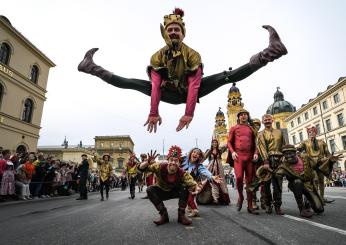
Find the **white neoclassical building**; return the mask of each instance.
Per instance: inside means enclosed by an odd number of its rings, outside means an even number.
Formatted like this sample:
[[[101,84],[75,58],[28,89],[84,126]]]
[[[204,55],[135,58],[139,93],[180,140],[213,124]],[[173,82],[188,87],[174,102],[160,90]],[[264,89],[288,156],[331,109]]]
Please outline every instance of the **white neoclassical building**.
[[[316,126],[318,130],[318,137],[316,138],[322,139],[326,142],[330,151],[336,154],[343,154],[344,158],[343,160],[339,162],[337,167],[345,171],[346,149],[346,126],[345,122],[346,104],[346,77],[342,77],[333,85],[331,85],[323,92],[318,93],[317,97],[311,99],[293,114],[286,118],[289,140],[290,143],[298,146],[301,141],[308,139],[306,128],[313,126]]]

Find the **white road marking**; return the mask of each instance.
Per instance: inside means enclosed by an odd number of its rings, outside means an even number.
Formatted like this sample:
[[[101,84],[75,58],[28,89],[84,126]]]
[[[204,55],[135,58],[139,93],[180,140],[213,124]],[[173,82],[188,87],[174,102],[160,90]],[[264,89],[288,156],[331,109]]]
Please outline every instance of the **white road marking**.
[[[185,229],[190,230],[195,228],[192,226],[185,226]]]
[[[289,215],[283,215],[284,217],[301,222],[310,224],[311,225],[324,229],[328,230],[333,231],[346,236],[346,230],[344,230],[337,228],[333,227],[318,223],[308,220],[296,217]]]
[[[326,197],[330,198],[334,199],[332,198],[339,199],[346,199],[346,196],[342,196],[328,195],[323,195]],[[291,192],[287,192],[289,193],[281,193],[284,195],[292,195],[293,197],[293,193]]]
[[[331,198],[342,199],[346,199],[346,197],[345,196],[341,196],[327,195],[323,195],[326,197]]]

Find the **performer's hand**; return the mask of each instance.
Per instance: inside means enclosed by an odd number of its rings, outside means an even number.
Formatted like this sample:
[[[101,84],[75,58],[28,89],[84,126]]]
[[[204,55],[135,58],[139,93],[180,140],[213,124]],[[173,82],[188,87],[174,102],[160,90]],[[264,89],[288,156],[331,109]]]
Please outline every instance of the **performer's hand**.
[[[343,156],[344,155],[341,154],[337,155],[334,156],[333,154],[330,158],[330,161],[336,162],[342,160]]]
[[[232,159],[234,160],[238,160],[238,156],[236,152],[233,152],[232,155]]]
[[[156,133],[157,127],[157,122],[160,126],[162,122],[161,116],[160,118],[159,114],[158,116],[148,116],[148,118],[145,124],[144,125],[144,126],[148,125],[147,128],[147,132],[148,130],[150,134],[154,129],[154,133]]]
[[[270,167],[268,162],[266,162],[263,164],[263,168],[267,170],[270,168],[268,167]]]
[[[160,154],[156,154],[156,150],[153,152],[151,149],[150,153],[147,154],[148,158],[148,162],[150,166],[152,164],[156,161],[155,160],[159,155]]]
[[[196,195],[200,192],[201,192],[202,189],[201,188],[198,184],[197,186],[196,184],[195,189],[193,192],[191,192],[192,195]]]
[[[219,175],[215,176],[212,176],[213,181],[217,183],[218,184],[222,183],[223,182]]]
[[[193,118],[194,117],[184,115],[184,117],[183,115],[179,121],[179,124],[177,128],[176,129],[177,132],[184,128],[186,125],[186,129],[187,129],[189,125]]]

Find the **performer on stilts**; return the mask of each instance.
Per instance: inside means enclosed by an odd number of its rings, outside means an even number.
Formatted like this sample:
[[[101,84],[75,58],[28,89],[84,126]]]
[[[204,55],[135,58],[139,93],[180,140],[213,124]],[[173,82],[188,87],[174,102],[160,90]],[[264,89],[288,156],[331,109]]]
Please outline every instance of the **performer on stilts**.
[[[95,64],[93,60],[93,55],[99,48],[94,48],[88,51],[78,67],[79,71],[96,76],[108,83],[120,88],[136,90],[151,97],[150,111],[147,120],[144,125],[150,133],[157,130],[157,126],[163,123],[158,108],[160,100],[173,104],[177,104],[186,103],[185,113],[180,119],[176,131],[179,131],[185,127],[187,128],[193,119],[196,103],[199,99],[226,84],[241,81],[262,67],[286,54],[287,50],[274,28],[268,25],[262,26],[269,31],[269,47],[251,57],[248,63],[236,69],[223,72],[202,78],[203,73],[202,68],[202,61],[199,53],[186,45],[183,41],[186,34],[185,24],[183,20],[184,14],[183,10],[176,8],[173,13],[164,16],[164,22],[161,26],[161,33],[166,45],[154,54],[151,58],[150,65],[147,69],[150,81],[124,78],[114,74]]]

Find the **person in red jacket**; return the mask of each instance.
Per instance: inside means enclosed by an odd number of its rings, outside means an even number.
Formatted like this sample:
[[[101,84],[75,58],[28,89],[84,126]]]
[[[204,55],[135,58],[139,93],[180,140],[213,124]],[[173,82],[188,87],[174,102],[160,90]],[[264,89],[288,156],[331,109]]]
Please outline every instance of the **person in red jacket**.
[[[243,192],[244,174],[245,172],[245,180],[247,185],[249,185],[253,179],[254,171],[253,160],[257,162],[258,156],[256,145],[256,137],[254,132],[250,124],[250,117],[249,112],[243,109],[237,113],[237,124],[230,128],[228,141],[227,145],[232,158],[234,162],[234,167],[236,178],[236,187],[238,191],[238,197],[237,208],[239,212],[241,210],[244,199]],[[247,210],[249,213],[258,215],[259,214],[253,207],[252,201],[253,199],[253,193],[247,190],[247,196],[248,206]]]

